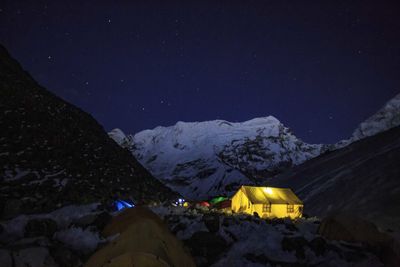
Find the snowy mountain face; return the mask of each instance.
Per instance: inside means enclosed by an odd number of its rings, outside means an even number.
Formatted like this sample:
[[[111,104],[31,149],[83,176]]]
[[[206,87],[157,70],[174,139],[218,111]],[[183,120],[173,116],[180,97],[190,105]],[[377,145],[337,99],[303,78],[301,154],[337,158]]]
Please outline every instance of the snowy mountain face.
[[[190,199],[201,199],[220,194],[232,194],[241,184],[256,184],[260,178],[269,177],[318,155],[326,148],[321,145],[312,145],[304,143],[293,135],[288,128],[284,127],[276,118],[271,116],[238,123],[233,123],[221,120],[188,123],[180,122],[170,127],[158,127],[152,130],[147,130],[140,132],[133,136],[125,136],[117,129],[108,134],[119,144],[129,144],[131,150],[134,155],[154,176],[173,189]]]
[[[400,125],[400,94],[398,94],[384,105],[381,109],[363,122],[357,127],[350,138],[339,142],[332,147],[333,150],[339,148],[341,148],[361,139],[372,136],[390,129]]]
[[[400,93],[392,99],[383,106],[380,110],[365,121],[360,124],[357,129],[353,132],[352,140],[358,140],[373,135],[400,125]]]

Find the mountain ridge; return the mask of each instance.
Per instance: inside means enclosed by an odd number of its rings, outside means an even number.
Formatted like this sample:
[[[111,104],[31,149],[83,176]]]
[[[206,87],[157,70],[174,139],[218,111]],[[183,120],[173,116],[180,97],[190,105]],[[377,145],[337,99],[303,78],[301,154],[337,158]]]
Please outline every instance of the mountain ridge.
[[[4,47],[0,46],[0,125],[2,129],[0,133],[0,210],[3,217],[10,217],[23,213],[33,213],[49,211],[70,204],[76,204],[98,202],[109,204],[114,199],[120,197],[132,198],[136,201],[160,201],[177,195],[157,180],[126,150],[122,149],[110,139],[100,124],[89,114],[63,100],[41,86],[12,58]]]
[[[223,120],[217,120],[201,122],[178,122],[172,126],[164,127],[160,126],[150,130],[145,130],[133,135],[126,136],[120,129],[108,133],[116,142],[128,147],[138,160],[156,177],[166,184],[186,197],[195,199],[206,198],[211,194],[232,194],[240,184],[255,184],[259,182],[257,178],[274,175],[282,170],[316,156],[326,149],[323,145],[314,145],[305,143],[292,134],[290,129],[284,126],[279,120],[272,116],[256,118],[243,122],[231,122]]]
[[[352,136],[335,144],[307,144],[297,137],[275,117],[269,116],[251,119],[243,122],[231,122],[224,120],[215,120],[200,122],[184,122],[180,121],[171,126],[158,126],[153,129],[144,130],[132,135],[126,135],[119,129],[115,129],[109,133],[109,136],[122,146],[129,149],[135,156],[152,174],[170,187],[191,198],[205,198],[209,195],[220,194],[231,194],[241,184],[261,184],[267,179],[326,152],[333,151],[349,145],[354,142],[400,125],[400,93],[386,103],[382,108],[359,125],[354,131]],[[209,185],[201,189],[201,193],[194,192],[199,190],[199,181],[206,181]],[[191,191],[184,187],[193,185]]]

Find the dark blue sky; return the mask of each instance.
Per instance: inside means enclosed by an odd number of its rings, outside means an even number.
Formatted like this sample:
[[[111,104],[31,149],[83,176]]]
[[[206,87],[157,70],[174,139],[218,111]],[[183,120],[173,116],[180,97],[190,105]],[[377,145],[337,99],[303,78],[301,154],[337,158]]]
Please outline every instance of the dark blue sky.
[[[178,121],[200,121],[220,118],[232,121],[240,121],[272,114],[293,130],[296,135],[308,142],[333,142],[349,136],[357,124],[373,113],[400,90],[400,11],[399,4],[380,1],[159,1],[29,1],[5,0],[0,5],[0,41],[38,82],[61,97],[90,113],[108,130],[118,127],[129,133],[162,125],[170,125]]]

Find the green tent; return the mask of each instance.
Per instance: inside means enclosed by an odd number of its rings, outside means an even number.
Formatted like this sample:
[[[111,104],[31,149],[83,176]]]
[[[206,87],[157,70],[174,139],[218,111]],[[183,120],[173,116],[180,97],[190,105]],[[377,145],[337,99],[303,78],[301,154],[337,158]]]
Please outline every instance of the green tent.
[[[220,196],[212,198],[209,202],[210,203],[214,205],[226,200],[228,200],[228,198],[223,196]]]

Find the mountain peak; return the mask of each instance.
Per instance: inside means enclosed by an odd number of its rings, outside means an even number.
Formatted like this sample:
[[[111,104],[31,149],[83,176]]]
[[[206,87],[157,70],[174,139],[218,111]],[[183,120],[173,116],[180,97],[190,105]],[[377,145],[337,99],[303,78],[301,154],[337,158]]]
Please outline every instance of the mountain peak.
[[[400,94],[398,94],[390,100],[377,112],[359,125],[357,129],[353,133],[352,137],[352,141],[358,140],[366,137],[371,136],[383,131],[388,130],[399,125],[400,125]]]
[[[130,144],[130,149],[135,156],[153,175],[171,188],[179,192],[184,196],[191,199],[199,199],[206,198],[211,195],[232,193],[240,184],[252,184],[262,181],[258,178],[270,177],[290,167],[301,163],[320,154],[325,146],[308,144],[303,142],[295,136],[279,120],[272,116],[266,116],[242,122],[231,122],[223,120],[216,120],[200,122],[185,122],[179,121],[175,125],[167,127],[157,127],[151,130],[144,130],[132,136],[127,136],[117,129],[111,132],[110,136],[119,143]]]

